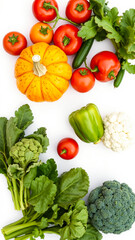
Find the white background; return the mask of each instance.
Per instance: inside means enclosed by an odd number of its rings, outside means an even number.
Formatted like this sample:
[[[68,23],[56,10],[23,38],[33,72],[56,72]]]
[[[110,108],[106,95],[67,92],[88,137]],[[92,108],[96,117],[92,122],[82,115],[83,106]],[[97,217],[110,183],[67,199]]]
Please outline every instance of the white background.
[[[28,41],[28,45],[32,44],[29,38],[29,32],[32,26],[37,22],[32,13],[32,4],[33,0],[14,0],[10,1],[0,0],[0,85],[0,116],[4,116],[8,118],[14,115],[14,111],[24,104],[29,104],[34,114],[34,124],[28,129],[27,133],[30,133],[39,127],[43,126],[47,128],[47,133],[50,140],[50,145],[46,154],[42,155],[42,159],[54,158],[58,166],[59,174],[74,167],[82,167],[88,172],[90,179],[90,187],[89,192],[94,188],[100,185],[107,180],[116,180],[127,183],[133,190],[135,193],[135,146],[134,142],[128,149],[120,153],[116,153],[108,149],[101,143],[97,145],[85,143],[78,139],[68,121],[68,117],[71,112],[80,108],[91,102],[96,104],[98,107],[103,118],[107,114],[116,111],[122,111],[127,113],[134,124],[135,120],[135,76],[127,73],[125,74],[124,79],[121,85],[118,89],[114,89],[112,81],[107,83],[101,83],[97,81],[93,89],[87,93],[78,93],[70,86],[67,91],[60,100],[51,103],[45,102],[39,103],[31,102],[17,89],[14,74],[14,65],[17,58],[6,53],[3,49],[2,44],[2,40],[5,34],[11,31],[18,31],[24,34]],[[0,229],[5,225],[21,217],[21,212],[14,211],[14,208],[9,190],[7,188],[7,184],[4,176],[0,175]],[[72,137],[78,142],[80,149],[79,153],[76,158],[70,161],[62,160],[56,153],[57,144],[63,137]],[[106,240],[134,240],[135,236],[135,223],[130,230],[119,235],[109,234],[103,234],[103,239]],[[100,43],[95,42],[88,57],[87,62],[89,65],[90,60],[94,54],[102,50],[106,50],[115,51],[109,40],[106,40]],[[109,0],[109,7],[117,6],[120,13],[124,12],[127,9],[135,7],[135,4],[133,0],[124,1],[122,0]],[[65,17],[65,6],[68,0],[57,0],[61,15]],[[48,235],[45,239],[59,239],[59,237],[54,235]],[[4,240],[3,236],[0,232],[0,240]],[[72,57],[69,57],[69,63],[72,63]],[[63,22],[59,22],[57,26],[65,23]]]

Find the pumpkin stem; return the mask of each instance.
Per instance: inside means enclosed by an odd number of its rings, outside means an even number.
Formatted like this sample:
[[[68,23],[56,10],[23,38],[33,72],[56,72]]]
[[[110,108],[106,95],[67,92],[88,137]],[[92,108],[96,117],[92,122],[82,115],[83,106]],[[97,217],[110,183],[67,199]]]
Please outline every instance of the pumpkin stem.
[[[34,74],[38,76],[39,77],[40,77],[46,74],[47,70],[45,66],[44,65],[40,63],[41,57],[39,55],[35,55],[32,57],[33,63],[33,70]]]

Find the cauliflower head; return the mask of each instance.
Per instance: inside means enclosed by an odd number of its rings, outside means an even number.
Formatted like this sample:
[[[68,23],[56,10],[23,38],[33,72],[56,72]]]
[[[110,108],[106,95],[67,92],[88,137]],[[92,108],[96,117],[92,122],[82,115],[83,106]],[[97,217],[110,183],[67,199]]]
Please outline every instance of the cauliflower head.
[[[101,231],[105,233],[111,233],[118,234],[131,228],[131,227],[135,220],[135,195],[127,184],[121,184],[118,182],[114,180],[115,181],[108,181],[104,182],[102,186],[98,187],[92,191],[91,192],[89,196],[88,202],[88,206],[89,218],[91,222],[91,223],[96,229]]]
[[[43,152],[41,144],[36,140],[34,139],[29,139],[23,138],[22,140],[18,142],[11,148],[10,152],[10,156],[14,159],[14,163],[20,164],[19,165],[20,167],[25,168],[32,162],[37,162],[39,158],[39,154]]]
[[[125,113],[119,112],[117,113],[113,113],[106,115],[106,116],[103,121],[104,127],[104,135],[102,139],[103,142],[105,146],[113,150],[114,151],[118,152],[127,148],[130,144],[132,139],[131,132],[131,123],[129,118]]]

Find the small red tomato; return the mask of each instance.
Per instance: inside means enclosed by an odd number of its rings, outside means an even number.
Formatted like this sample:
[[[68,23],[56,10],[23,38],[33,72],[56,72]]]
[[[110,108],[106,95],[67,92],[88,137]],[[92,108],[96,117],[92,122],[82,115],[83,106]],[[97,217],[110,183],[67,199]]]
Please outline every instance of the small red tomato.
[[[3,39],[3,46],[6,52],[7,52],[12,55],[19,55],[23,49],[27,47],[27,41],[25,37],[21,33],[17,32],[9,32],[8,35],[7,33]]]
[[[40,21],[42,22],[43,21],[51,21],[56,17],[56,13],[55,9],[51,8],[51,6],[51,5],[57,8],[58,10],[58,6],[56,1],[54,0],[35,0],[33,3],[32,8],[34,16]],[[50,6],[46,6],[45,3],[48,3]]]
[[[86,0],[69,0],[69,1],[66,8],[66,14],[67,18],[74,22],[79,24],[82,23],[83,23],[89,20],[91,16],[92,11],[90,9],[89,11],[90,3]]]
[[[58,143],[57,150],[59,156],[64,159],[68,160],[72,159],[77,155],[79,150],[79,146],[78,144],[74,139],[70,138],[65,138],[63,139]]]
[[[102,82],[106,82],[115,79],[120,69],[120,63],[117,57],[113,52],[107,51],[103,51],[98,53],[92,58],[90,65],[93,70],[95,69],[95,73],[94,71],[93,73],[96,79]]]
[[[92,89],[95,83],[95,79],[94,76],[91,71],[86,68],[80,68],[76,70],[75,70],[72,75],[71,82],[72,87],[79,92],[83,92],[81,93],[87,92],[91,89]]]
[[[55,45],[62,49],[67,55],[71,55],[76,53],[80,48],[82,44],[82,38],[78,37],[78,28],[70,24],[66,24],[57,28],[57,29],[54,34],[53,40]]]

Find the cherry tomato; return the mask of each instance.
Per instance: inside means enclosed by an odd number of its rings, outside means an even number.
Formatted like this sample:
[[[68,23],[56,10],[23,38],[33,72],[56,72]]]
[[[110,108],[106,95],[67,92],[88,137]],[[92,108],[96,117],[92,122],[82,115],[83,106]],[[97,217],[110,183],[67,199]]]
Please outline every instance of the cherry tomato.
[[[96,70],[93,73],[96,79],[102,82],[106,82],[115,79],[120,69],[120,63],[117,57],[113,52],[107,51],[103,51],[98,53],[92,58],[90,65],[92,67],[90,68]]]
[[[8,35],[7,33],[3,39],[3,46],[6,52],[7,52],[12,55],[19,55],[23,49],[27,47],[27,41],[25,37],[21,33],[17,32],[9,32]]]
[[[94,76],[91,71],[86,68],[80,68],[76,70],[75,70],[72,75],[71,82],[72,87],[79,92],[83,92],[81,93],[87,92],[91,89],[92,89],[95,83],[95,79]]]
[[[69,1],[66,8],[66,14],[67,18],[74,22],[79,24],[82,23],[83,23],[90,19],[92,11],[90,9],[89,11],[90,3],[86,0],[69,0]]]
[[[32,8],[34,16],[40,21],[51,21],[56,17],[56,13],[55,9],[51,8],[51,6],[51,5],[56,7],[58,10],[58,6],[56,1],[54,0],[35,0],[33,3]],[[50,6],[49,8],[49,6],[45,6],[45,3],[48,3]]]
[[[78,37],[77,35],[79,30],[78,29],[78,28],[70,24],[66,24],[57,28],[57,29],[54,34],[53,40],[55,45],[56,45],[62,49],[67,55],[71,55],[76,53],[80,48],[82,44],[82,38]]]
[[[31,29],[30,34],[30,38],[33,43],[42,42],[50,43],[52,41],[53,35],[53,31],[50,25],[49,25],[45,23],[39,22],[34,25],[33,26]]]
[[[70,138],[65,138],[63,139],[59,142],[57,147],[57,151],[60,157],[67,160],[73,159],[78,153],[79,149],[79,145],[78,144],[74,139]]]

